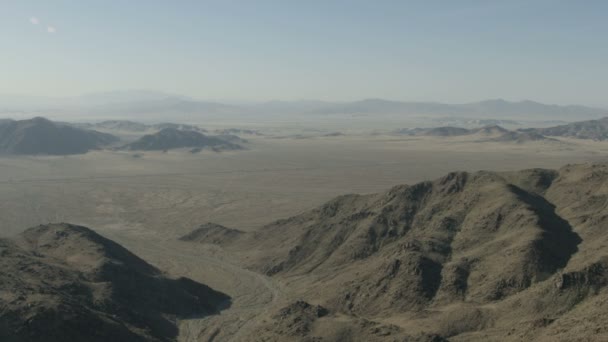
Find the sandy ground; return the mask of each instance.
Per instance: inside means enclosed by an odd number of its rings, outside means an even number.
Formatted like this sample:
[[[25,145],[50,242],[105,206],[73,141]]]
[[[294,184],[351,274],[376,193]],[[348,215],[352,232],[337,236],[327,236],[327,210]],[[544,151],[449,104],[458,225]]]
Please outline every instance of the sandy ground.
[[[465,139],[361,136],[297,139],[254,138],[247,151],[191,154],[185,150],[166,153],[146,153],[140,158],[133,157],[133,153],[102,151],[79,156],[59,157],[0,157],[0,235],[11,235],[38,223],[67,222],[85,225],[118,242],[158,267],[175,276],[187,276],[233,296],[232,305],[217,316],[182,320],[180,340],[186,341],[243,339],[260,314],[289,299],[289,290],[273,279],[242,269],[237,262],[217,248],[192,245],[175,239],[201,224],[210,221],[249,232],[276,219],[288,217],[316,206],[340,194],[377,192],[395,185],[435,178],[453,170],[513,170],[536,167],[557,168],[565,164],[605,160],[608,153],[608,143],[568,140],[561,143],[539,142],[522,144],[508,143],[478,143]]]

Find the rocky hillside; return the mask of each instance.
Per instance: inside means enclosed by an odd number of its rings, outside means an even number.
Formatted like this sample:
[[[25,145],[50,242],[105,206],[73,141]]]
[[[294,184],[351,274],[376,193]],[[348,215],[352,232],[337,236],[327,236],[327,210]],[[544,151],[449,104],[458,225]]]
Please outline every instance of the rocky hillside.
[[[229,298],[225,295],[186,278],[175,279],[166,277],[158,270],[119,245],[84,227],[66,224],[55,224],[35,227],[27,230],[13,239],[0,239],[0,340],[9,342],[26,341],[172,341],[177,335],[177,328],[174,322],[175,318],[214,313],[220,304],[227,303]]]
[[[608,337],[603,319],[608,318],[608,234],[604,228],[608,222],[608,165],[579,165],[565,167],[557,171],[538,169],[507,173],[479,172],[475,173],[455,172],[437,180],[395,187],[381,194],[341,196],[312,211],[267,225],[259,231],[242,235],[231,241],[221,243],[226,250],[241,255],[249,267],[281,279],[296,288],[302,299],[323,305],[332,314],[319,320],[359,317],[395,323],[399,328],[390,336],[398,336],[405,331],[457,341],[511,341],[530,340],[551,341],[602,340]],[[270,340],[280,340],[286,336],[280,331],[265,327]],[[312,322],[307,338],[325,336]]]
[[[112,135],[89,130],[81,129],[58,123],[53,122],[44,118],[37,117],[29,120],[11,121],[6,121],[0,124],[0,153],[11,154],[17,154],[36,155],[40,154],[53,155],[64,155],[85,153],[90,150],[97,149],[117,141],[119,139]]]

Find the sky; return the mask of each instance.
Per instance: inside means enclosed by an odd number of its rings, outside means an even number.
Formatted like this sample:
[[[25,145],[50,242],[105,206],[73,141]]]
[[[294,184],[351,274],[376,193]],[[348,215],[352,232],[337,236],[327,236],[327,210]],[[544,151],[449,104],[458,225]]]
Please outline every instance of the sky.
[[[372,98],[460,103],[497,98],[516,100],[530,99],[548,103],[608,106],[605,83],[608,78],[608,1],[512,0],[459,1],[319,0],[294,1],[290,0],[208,0],[102,0],[0,0],[0,93],[59,97],[126,89],[146,89],[186,95],[199,99],[253,101],[310,99],[344,101]]]

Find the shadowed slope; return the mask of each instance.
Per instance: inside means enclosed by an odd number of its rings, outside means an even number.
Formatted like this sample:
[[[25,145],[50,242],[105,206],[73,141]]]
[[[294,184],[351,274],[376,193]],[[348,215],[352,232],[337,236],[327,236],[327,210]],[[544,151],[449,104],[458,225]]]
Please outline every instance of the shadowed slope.
[[[53,224],[28,229],[14,240],[0,239],[1,266],[3,271],[0,275],[0,338],[9,341],[135,341],[142,340],[167,341],[177,337],[177,329],[173,321],[175,317],[210,314],[215,312],[217,307],[228,300],[227,296],[186,278],[173,279],[167,278],[158,270],[119,245],[84,227],[65,224]]]

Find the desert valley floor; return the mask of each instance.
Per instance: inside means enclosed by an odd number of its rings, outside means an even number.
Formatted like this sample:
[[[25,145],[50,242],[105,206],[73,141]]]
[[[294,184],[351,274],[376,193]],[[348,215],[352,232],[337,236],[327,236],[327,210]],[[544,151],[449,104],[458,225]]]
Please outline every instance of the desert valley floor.
[[[177,239],[203,224],[210,222],[252,233],[272,221],[293,216],[318,206],[339,195],[354,193],[373,193],[387,190],[394,186],[439,178],[452,171],[508,171],[535,168],[556,169],[570,163],[604,162],[608,151],[608,143],[576,139],[530,142],[524,144],[493,142],[480,143],[460,138],[410,137],[354,135],[333,137],[293,138],[251,137],[246,150],[217,153],[204,151],[195,155],[185,150],[137,153],[115,151],[98,151],[80,155],[61,157],[0,157],[0,234],[13,235],[31,226],[53,222],[68,222],[86,226],[117,242],[168,274],[192,278],[232,297],[232,305],[216,315],[181,320],[179,337],[181,341],[245,340],[267,314],[298,299],[293,280],[269,277],[244,268],[236,258],[218,246],[187,243]],[[413,330],[404,318],[378,316],[367,317]]]

